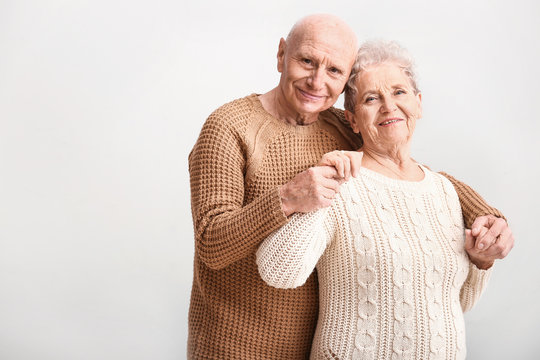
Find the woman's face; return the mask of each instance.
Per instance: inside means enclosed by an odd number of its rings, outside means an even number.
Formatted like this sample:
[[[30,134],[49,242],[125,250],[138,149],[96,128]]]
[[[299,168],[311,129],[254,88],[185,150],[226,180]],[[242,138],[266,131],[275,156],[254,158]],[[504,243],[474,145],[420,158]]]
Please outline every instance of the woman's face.
[[[354,115],[346,111],[346,116],[351,123],[353,130],[361,133],[365,146],[373,146],[382,149],[408,144],[414,131],[416,120],[421,117],[421,95],[415,93],[408,76],[398,65],[392,62],[388,62],[372,66],[359,73],[356,80],[357,94]]]

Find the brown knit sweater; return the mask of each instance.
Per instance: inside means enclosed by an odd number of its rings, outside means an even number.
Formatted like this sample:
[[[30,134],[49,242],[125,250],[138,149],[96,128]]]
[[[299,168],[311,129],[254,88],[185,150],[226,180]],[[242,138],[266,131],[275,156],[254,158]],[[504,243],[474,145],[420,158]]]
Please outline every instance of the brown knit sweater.
[[[189,157],[192,209],[195,232],[194,274],[189,315],[188,359],[304,359],[308,358],[317,318],[318,304],[317,278],[315,273],[310,276],[305,285],[295,289],[279,289],[267,286],[259,276],[255,256],[256,250],[264,238],[287,222],[281,208],[278,187],[290,180],[298,173],[316,164],[324,153],[337,149],[353,150],[361,146],[361,140],[343,126],[343,111],[332,108],[321,113],[317,122],[306,126],[293,126],[277,120],[264,110],[257,96],[253,94],[220,107],[207,120]],[[477,216],[488,214],[501,215],[496,209],[490,207],[471,188],[444,174],[451,180],[459,195],[467,228]]]

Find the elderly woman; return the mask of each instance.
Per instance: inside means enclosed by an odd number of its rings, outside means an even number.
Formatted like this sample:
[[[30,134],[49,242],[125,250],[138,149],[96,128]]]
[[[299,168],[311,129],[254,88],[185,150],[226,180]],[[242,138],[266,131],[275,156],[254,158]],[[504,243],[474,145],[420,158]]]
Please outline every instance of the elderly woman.
[[[465,232],[458,195],[448,180],[415,162],[410,155],[410,145],[416,122],[422,115],[421,94],[417,88],[411,60],[403,49],[394,43],[370,42],[361,47],[348,84],[345,97],[346,116],[354,131],[362,135],[365,144],[358,151],[363,153],[360,175],[343,184],[331,207],[305,214],[295,214],[290,222],[265,240],[257,251],[257,262],[261,276],[268,285],[280,288],[293,288],[302,285],[316,267],[318,272],[320,301],[318,322],[311,353],[313,359],[464,359],[466,353],[463,311],[469,310],[479,298],[487,283],[491,271],[480,269],[492,266],[465,251]],[[331,153],[326,160],[333,163],[339,162],[339,154]]]

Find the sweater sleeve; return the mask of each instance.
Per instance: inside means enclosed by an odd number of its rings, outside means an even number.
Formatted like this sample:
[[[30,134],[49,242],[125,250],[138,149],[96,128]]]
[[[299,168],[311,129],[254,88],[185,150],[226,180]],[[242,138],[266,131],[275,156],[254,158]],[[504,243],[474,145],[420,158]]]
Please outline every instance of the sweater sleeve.
[[[470,228],[477,217],[490,214],[507,220],[500,211],[493,207],[489,206],[486,202],[477,192],[467,185],[448,174],[440,171],[440,174],[446,177],[453,185],[458,195],[466,228]]]
[[[465,312],[470,310],[476,303],[480,298],[483,292],[487,286],[491,273],[492,269],[484,270],[478,269],[474,264],[470,263],[468,276],[460,291],[460,301],[462,309]]]
[[[325,250],[333,232],[328,225],[327,216],[329,209],[325,208],[313,212],[302,214],[294,214],[289,222],[266,238],[257,251],[257,263],[260,276],[268,285],[278,288],[294,288],[303,285],[314,269],[319,259]]]
[[[230,124],[232,120],[224,116],[223,112],[216,111],[207,120],[189,157],[189,166],[191,190],[191,202],[194,225],[196,253],[200,260],[213,270],[221,269],[249,255],[253,254],[260,242],[274,230],[286,223],[287,219],[282,210],[278,187],[273,188],[246,204],[244,198],[244,177],[246,165],[245,145],[242,134]]]

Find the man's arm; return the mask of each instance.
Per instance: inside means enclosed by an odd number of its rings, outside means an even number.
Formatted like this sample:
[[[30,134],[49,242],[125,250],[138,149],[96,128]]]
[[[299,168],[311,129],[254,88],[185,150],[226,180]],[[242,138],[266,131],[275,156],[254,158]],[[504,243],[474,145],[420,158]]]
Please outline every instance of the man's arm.
[[[296,212],[308,212],[330,205],[343,179],[338,179],[337,172],[333,167],[314,167],[300,173],[287,183],[282,185],[271,179],[266,180],[277,184],[250,202],[245,204],[245,170],[248,160],[245,151],[246,147],[242,135],[230,126],[230,119],[223,119],[214,112],[207,120],[189,157],[192,211],[195,231],[195,243],[199,259],[212,269],[221,269],[249,255],[254,254],[257,247],[264,238],[287,222],[287,216]]]
[[[440,171],[440,174],[446,177],[453,185],[458,195],[466,228],[471,229],[474,222],[478,217],[486,215],[492,215],[506,220],[502,213],[494,207],[489,206],[483,198],[474,190],[470,187],[446,173]]]
[[[212,269],[221,269],[240,259],[254,253],[259,243],[274,230],[286,223],[287,219],[282,210],[278,186],[261,195],[248,204],[244,204],[244,175],[246,164],[245,148],[242,137],[219,114],[214,113],[207,120],[189,157],[189,166],[191,190],[191,201],[197,254],[202,262]]]

